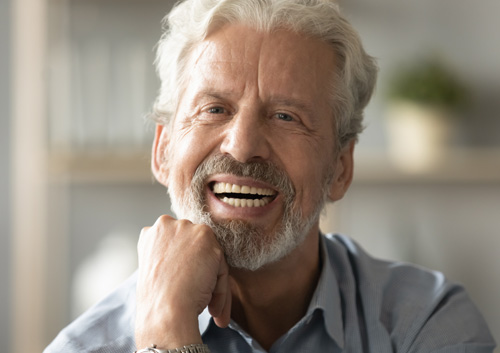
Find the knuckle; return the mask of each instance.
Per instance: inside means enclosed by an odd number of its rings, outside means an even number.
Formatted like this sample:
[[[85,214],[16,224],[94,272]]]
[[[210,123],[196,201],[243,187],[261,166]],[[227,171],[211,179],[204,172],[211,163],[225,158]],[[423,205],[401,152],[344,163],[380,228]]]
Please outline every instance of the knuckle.
[[[174,219],[170,216],[165,214],[163,215],[162,215],[157,219],[156,223],[161,224],[163,224],[171,222]]]
[[[204,235],[211,234],[213,233],[212,229],[208,226],[204,224],[196,224],[195,227],[196,231],[199,233]]]
[[[145,236],[145,235],[149,230],[152,227],[143,227],[141,230],[140,234],[140,238]]]
[[[207,251],[210,249],[218,248],[219,244],[217,241],[214,233],[210,227],[206,225],[200,225],[196,224],[194,230],[194,235],[193,239],[199,246]]]
[[[146,233],[149,231],[150,227],[143,227],[141,231],[138,240],[137,245],[138,249],[142,248],[144,242],[146,237]]]
[[[192,224],[189,220],[183,219],[179,220],[178,219],[177,224],[181,227],[188,227],[192,225]]]

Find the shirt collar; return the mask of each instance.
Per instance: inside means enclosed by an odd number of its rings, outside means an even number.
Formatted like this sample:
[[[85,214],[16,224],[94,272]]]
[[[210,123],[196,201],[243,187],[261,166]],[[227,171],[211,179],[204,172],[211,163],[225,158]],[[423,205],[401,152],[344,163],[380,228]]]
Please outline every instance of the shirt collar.
[[[341,303],[337,279],[332,266],[325,242],[325,237],[320,233],[320,249],[322,256],[322,272],[316,289],[309,306],[306,316],[310,316],[317,310],[321,310],[323,313],[325,328],[329,335],[337,344],[340,348],[344,348],[344,336]],[[200,333],[203,335],[208,328],[211,322],[211,316],[207,307],[199,316],[199,325]]]

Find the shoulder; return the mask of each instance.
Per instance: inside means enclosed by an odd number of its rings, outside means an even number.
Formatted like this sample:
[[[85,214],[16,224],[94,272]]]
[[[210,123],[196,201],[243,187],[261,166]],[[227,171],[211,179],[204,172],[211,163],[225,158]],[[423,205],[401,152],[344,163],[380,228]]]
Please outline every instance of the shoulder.
[[[336,234],[328,234],[325,241],[328,255],[333,266],[342,270],[338,275],[349,281],[355,281],[356,287],[375,294],[393,295],[417,297],[425,301],[427,295],[434,298],[455,285],[449,282],[442,273],[424,268],[420,266],[408,263],[395,261],[388,261],[375,258],[368,254],[362,247],[349,237]]]
[[[393,347],[397,347],[397,352],[429,352],[459,344],[462,352],[491,352],[494,346],[494,341],[482,316],[470,299],[463,286],[448,280],[442,273],[404,262],[393,262],[376,259],[365,252],[358,244],[348,237],[330,234],[325,236],[326,251],[337,277],[342,295],[357,304],[345,309],[356,311],[356,315],[362,317],[368,337],[387,335]],[[470,350],[464,349],[466,341],[470,345]],[[484,344],[485,350],[479,350]]]
[[[68,326],[62,330],[49,346],[45,349],[44,353],[52,353],[63,352],[67,353],[78,352],[103,352],[129,353],[135,350],[134,334],[135,311],[135,303],[136,273],[135,273],[108,296],[88,310]]]

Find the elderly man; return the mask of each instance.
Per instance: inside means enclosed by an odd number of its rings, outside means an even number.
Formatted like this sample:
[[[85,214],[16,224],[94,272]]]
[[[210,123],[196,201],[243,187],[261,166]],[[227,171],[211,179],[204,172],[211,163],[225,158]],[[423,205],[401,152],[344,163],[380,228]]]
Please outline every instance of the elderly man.
[[[361,128],[362,112],[371,97],[376,75],[375,61],[364,52],[356,32],[339,13],[336,4],[327,0],[188,0],[179,4],[168,17],[169,30],[160,41],[157,64],[162,83],[155,109],[157,125],[152,157],[152,170],[157,180],[168,187],[173,209],[178,219],[162,215],[152,227],[144,228],[139,241],[139,268],[136,274],[112,294],[81,317],[61,333],[45,352],[298,352],[492,352],[494,343],[483,320],[461,287],[449,282],[440,274],[404,264],[373,260],[348,238],[336,235],[321,236],[318,219],[325,202],[341,200],[352,181],[354,146]]]

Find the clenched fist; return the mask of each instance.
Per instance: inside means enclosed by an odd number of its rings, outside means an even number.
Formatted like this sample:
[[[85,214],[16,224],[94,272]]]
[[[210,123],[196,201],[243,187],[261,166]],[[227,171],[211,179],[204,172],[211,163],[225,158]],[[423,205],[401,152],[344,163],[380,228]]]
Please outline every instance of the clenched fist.
[[[138,245],[139,266],[137,288],[137,303],[135,335],[137,347],[146,347],[153,343],[163,350],[202,342],[198,326],[198,315],[208,306],[210,312],[218,326],[225,327],[230,323],[231,297],[228,269],[223,252],[212,231],[208,226],[194,224],[186,220],[178,220],[165,215],[160,217],[152,227],[144,228],[141,233]]]

